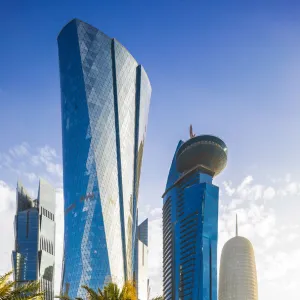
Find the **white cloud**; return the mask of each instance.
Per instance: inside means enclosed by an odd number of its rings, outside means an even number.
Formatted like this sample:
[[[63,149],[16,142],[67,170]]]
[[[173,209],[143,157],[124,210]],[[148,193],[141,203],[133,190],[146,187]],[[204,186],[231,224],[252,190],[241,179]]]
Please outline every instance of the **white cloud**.
[[[233,195],[244,201],[246,200],[255,201],[260,200],[263,196],[264,190],[264,186],[259,184],[253,185],[252,184],[253,180],[254,180],[252,176],[250,175],[246,177],[243,180],[236,188],[232,187],[231,181],[227,182],[223,182],[226,192],[227,195],[231,197]]]
[[[268,188],[264,190],[263,194],[263,198],[266,200],[270,200],[274,198],[276,194],[276,192],[274,188],[270,187],[268,187]]]
[[[296,196],[300,195],[300,183],[295,181],[291,181],[291,179],[290,178],[288,182],[286,182],[285,186],[281,187],[278,191],[278,195],[283,197],[290,196]]]
[[[230,186],[232,186],[232,182],[228,181],[230,182],[224,181],[223,184],[225,188],[226,194],[231,197],[235,192],[235,189]]]
[[[299,281],[294,281],[296,280],[289,282],[288,283],[283,285],[283,287],[287,290],[296,290],[298,289]]]
[[[269,248],[275,244],[276,242],[276,237],[274,236],[270,236],[266,238],[264,242],[264,246],[267,248]]]
[[[287,241],[291,242],[294,241],[300,237],[300,235],[296,233],[289,233],[287,237]]]
[[[155,208],[150,211],[150,215],[154,217],[155,216],[162,216],[162,208]]]
[[[286,190],[288,194],[292,195],[296,195],[298,193],[299,189],[299,184],[295,182],[293,182],[289,183],[286,187]]]
[[[0,181],[0,228],[3,228],[0,231],[0,239],[2,242],[1,246],[0,265],[0,275],[12,269],[11,260],[12,251],[14,246],[14,235],[13,224],[15,212],[15,190],[6,183],[4,181]]]
[[[247,176],[237,188],[237,192],[239,192],[239,193],[243,191],[253,180],[253,177],[249,175],[250,176]]]
[[[234,199],[229,203],[228,208],[228,210],[232,210],[237,208],[238,205],[242,204],[244,200],[242,199]]]
[[[268,215],[266,216],[258,222],[255,225],[256,232],[260,237],[265,238],[268,236],[270,236],[270,234],[275,225],[275,215]]]
[[[3,167],[10,168],[10,166],[12,162],[12,160],[10,156],[4,153],[0,153],[0,163]]]
[[[31,162],[34,166],[43,165],[50,174],[58,176],[61,180],[63,174],[62,165],[59,163],[53,161],[58,159],[55,149],[52,148],[47,145],[43,147],[38,149],[38,155],[33,155],[31,158]]]
[[[22,144],[15,146],[14,147],[9,149],[9,153],[14,157],[23,157],[29,155],[29,147],[28,143],[24,142]]]
[[[26,173],[28,172],[24,172],[23,174],[30,182],[34,182],[38,180],[38,176],[34,173],[32,172]]]
[[[280,251],[272,255],[267,256],[265,261],[264,272],[262,270],[262,278],[268,280],[272,280],[284,278],[288,272],[288,271],[295,270],[299,270],[300,266],[300,249],[295,249],[297,250],[293,250],[288,253]]]
[[[39,153],[41,158],[47,160],[52,160],[52,159],[57,157],[56,151],[55,149],[50,147],[47,145],[43,146],[45,147],[39,148]]]

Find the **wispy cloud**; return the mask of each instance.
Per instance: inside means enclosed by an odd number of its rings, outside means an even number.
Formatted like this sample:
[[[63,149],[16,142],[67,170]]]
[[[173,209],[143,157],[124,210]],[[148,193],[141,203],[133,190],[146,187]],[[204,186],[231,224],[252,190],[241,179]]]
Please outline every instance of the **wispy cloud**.
[[[36,149],[31,148],[27,142],[24,142],[19,145],[17,145],[11,148],[5,153],[0,153],[0,168],[12,172],[17,175],[19,179],[25,178],[31,183],[36,182],[39,176],[45,177],[52,182],[57,183],[61,186],[63,172],[61,163],[59,158],[55,149],[47,145],[40,147]]]
[[[9,149],[9,154],[13,157],[23,157],[29,155],[29,147],[28,143],[24,142],[22,144],[18,145],[15,146]]]

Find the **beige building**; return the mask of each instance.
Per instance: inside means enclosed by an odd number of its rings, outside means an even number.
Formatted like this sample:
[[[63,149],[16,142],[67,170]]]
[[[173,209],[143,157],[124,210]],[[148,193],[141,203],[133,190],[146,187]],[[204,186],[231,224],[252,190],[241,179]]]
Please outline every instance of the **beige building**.
[[[238,236],[238,229],[236,224],[236,236],[228,241],[224,246],[222,250],[219,277],[219,287],[218,300],[257,300],[258,298],[257,277],[255,259],[253,247],[250,241],[244,237]]]

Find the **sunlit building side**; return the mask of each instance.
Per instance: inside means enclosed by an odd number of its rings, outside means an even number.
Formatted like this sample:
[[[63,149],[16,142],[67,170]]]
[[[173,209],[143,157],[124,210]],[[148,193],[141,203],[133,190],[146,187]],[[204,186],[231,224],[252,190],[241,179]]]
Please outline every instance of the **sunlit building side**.
[[[135,283],[136,283],[138,299],[141,300],[149,300],[149,292],[150,286],[149,288],[148,267],[148,219],[146,219],[138,226],[137,235],[138,233],[137,240],[137,246],[136,244],[137,250],[137,260],[135,276]]]

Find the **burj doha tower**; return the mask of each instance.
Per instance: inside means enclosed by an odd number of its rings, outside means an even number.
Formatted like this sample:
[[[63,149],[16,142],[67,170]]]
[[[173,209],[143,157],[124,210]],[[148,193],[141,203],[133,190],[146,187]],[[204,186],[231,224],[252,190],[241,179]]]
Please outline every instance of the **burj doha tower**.
[[[210,135],[195,136],[190,127],[190,139],[185,142],[180,141],[175,152],[171,166],[163,199],[163,292],[165,300],[191,299],[196,300],[217,300],[217,256],[219,188],[212,183],[214,177],[224,169],[227,163],[227,146],[220,138]]]
[[[137,204],[142,161],[151,93],[151,85],[145,70],[118,40],[109,37],[96,28],[78,19],[74,19],[64,26],[58,36],[59,62],[61,93],[64,198],[65,212],[64,253],[62,279],[62,292],[68,294],[70,298],[86,297],[81,285],[87,285],[96,290],[111,281],[122,287],[124,281],[133,279],[135,265],[137,226]]]
[[[258,300],[258,295],[257,276],[255,259],[253,247],[250,241],[242,236],[238,236],[238,230],[237,219],[236,221],[236,236],[226,242],[222,250],[220,266],[219,283],[219,300],[231,300],[235,299],[238,300],[242,299],[249,300]]]

